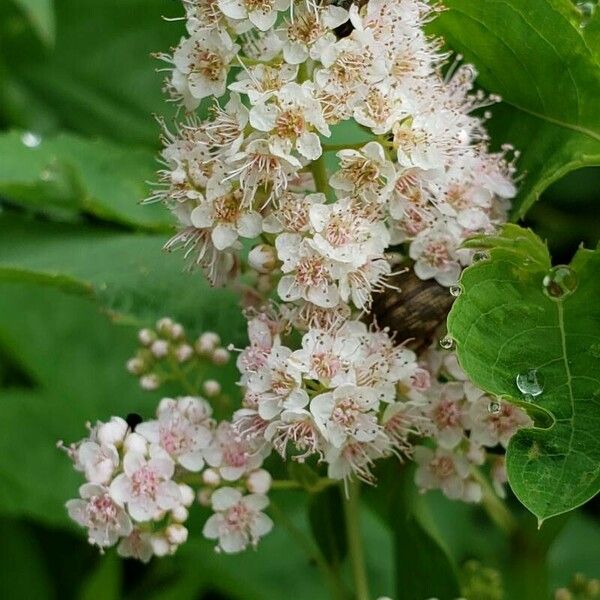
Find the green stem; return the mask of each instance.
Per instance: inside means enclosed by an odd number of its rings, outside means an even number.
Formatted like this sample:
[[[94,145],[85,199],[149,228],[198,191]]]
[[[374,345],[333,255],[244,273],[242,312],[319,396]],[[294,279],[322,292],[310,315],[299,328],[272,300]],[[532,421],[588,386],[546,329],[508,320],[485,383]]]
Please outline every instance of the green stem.
[[[351,480],[348,485],[348,496],[344,504],[344,513],[349,555],[351,564],[355,588],[355,596],[356,600],[369,600],[369,590],[363,549],[360,531],[360,484]]]
[[[487,478],[478,468],[473,469],[473,477],[480,485],[482,489],[482,504],[488,515],[493,522],[508,535],[512,535],[517,530],[518,526],[517,521],[501,499],[496,494]]]
[[[312,162],[309,167],[315,181],[316,191],[325,194],[328,199],[332,199],[332,190],[329,185],[329,180],[324,155],[321,155],[318,159]]]
[[[297,528],[281,508],[280,508],[271,500],[271,511],[275,519],[290,535],[308,556],[310,560],[314,561],[319,569],[329,589],[331,596],[334,600],[347,600],[346,593],[343,584],[338,575],[331,567],[321,552],[301,530]]]
[[[364,147],[367,141],[362,142],[333,144],[321,143],[324,152],[337,152],[342,150],[351,149],[360,149]]]

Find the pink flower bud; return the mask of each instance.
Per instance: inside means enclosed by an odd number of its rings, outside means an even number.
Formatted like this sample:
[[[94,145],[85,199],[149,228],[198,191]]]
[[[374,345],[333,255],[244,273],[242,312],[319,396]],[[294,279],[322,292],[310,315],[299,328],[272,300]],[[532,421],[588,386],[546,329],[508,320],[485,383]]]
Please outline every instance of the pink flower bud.
[[[217,348],[212,355],[212,360],[215,364],[220,365],[227,364],[230,358],[230,353],[224,348]]]
[[[170,543],[178,546],[186,542],[188,537],[188,532],[187,528],[180,524],[172,524],[167,527],[165,532],[167,538]]]
[[[272,478],[269,472],[263,469],[259,469],[249,474],[247,481],[247,488],[251,493],[262,494],[266,494],[270,489],[272,482]]]
[[[208,398],[212,398],[218,396],[221,392],[221,387],[220,383],[215,380],[208,380],[203,383],[203,392]]]
[[[199,354],[203,354],[207,355],[214,351],[220,343],[220,337],[216,333],[212,332],[204,332],[198,339],[195,345],[196,350]]]
[[[221,482],[221,478],[218,472],[215,469],[209,468],[203,472],[202,477],[203,481],[206,485],[213,486],[217,486]]]
[[[157,340],[152,343],[151,347],[151,351],[153,355],[157,358],[161,358],[165,357],[168,353],[169,349],[169,343],[165,340]]]
[[[160,386],[160,381],[158,377],[154,374],[149,374],[140,378],[140,385],[142,389],[149,391],[155,390]]]
[[[156,338],[155,332],[149,329],[141,329],[138,334],[138,338],[141,344],[145,346],[149,346]]]

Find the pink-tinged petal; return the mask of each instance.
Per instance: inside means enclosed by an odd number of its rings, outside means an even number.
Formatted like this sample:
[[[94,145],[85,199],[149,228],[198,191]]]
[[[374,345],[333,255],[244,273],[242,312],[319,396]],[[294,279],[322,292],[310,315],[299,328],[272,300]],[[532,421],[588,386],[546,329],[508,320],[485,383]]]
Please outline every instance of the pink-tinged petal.
[[[114,501],[121,506],[128,502],[132,495],[132,487],[130,479],[128,478],[126,474],[120,474],[114,479],[109,488],[109,494]]]
[[[225,511],[237,504],[242,498],[241,492],[231,487],[223,487],[214,492],[211,497],[212,508],[216,511]]]
[[[220,530],[220,525],[223,520],[222,515],[218,514],[212,514],[208,519],[204,525],[202,532],[203,536],[209,539],[218,539]]]

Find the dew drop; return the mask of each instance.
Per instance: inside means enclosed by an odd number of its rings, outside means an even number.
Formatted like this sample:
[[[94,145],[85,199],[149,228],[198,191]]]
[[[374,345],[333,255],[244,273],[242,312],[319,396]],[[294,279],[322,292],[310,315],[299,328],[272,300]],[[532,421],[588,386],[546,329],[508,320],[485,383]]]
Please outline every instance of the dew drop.
[[[454,285],[449,288],[450,293],[453,297],[457,297],[461,295],[462,291],[462,287],[459,285]]]
[[[42,140],[41,136],[38,135],[32,132],[24,132],[21,137],[21,140],[24,145],[29,148],[35,148],[39,146]]]
[[[577,275],[571,268],[565,265],[559,265],[552,268],[544,278],[543,283],[544,293],[550,298],[556,300],[560,300],[574,292],[577,287]]]
[[[501,411],[501,403],[497,400],[491,400],[488,405],[488,412],[491,414],[499,414]]]
[[[489,253],[486,251],[476,251],[473,255],[473,261],[474,263],[479,262],[481,262],[489,259],[490,257]]]
[[[596,343],[591,345],[589,349],[589,353],[592,357],[600,359],[600,343]]]
[[[597,0],[588,0],[579,2],[576,5],[581,17],[580,24],[580,28],[585,28],[589,23],[593,17],[595,13],[597,5]]]
[[[449,336],[445,336],[445,337],[441,339],[439,343],[442,348],[447,350],[451,349],[454,345],[454,340]]]
[[[535,369],[531,369],[526,372],[518,374],[516,378],[516,384],[518,388],[525,396],[527,401],[532,401],[532,399],[542,394],[544,388],[542,375]],[[527,399],[531,396],[531,400]]]

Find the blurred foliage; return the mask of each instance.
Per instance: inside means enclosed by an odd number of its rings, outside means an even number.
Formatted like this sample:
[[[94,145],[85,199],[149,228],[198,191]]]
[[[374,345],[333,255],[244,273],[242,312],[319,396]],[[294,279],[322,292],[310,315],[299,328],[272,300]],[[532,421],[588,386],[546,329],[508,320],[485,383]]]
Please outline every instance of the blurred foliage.
[[[0,9],[0,431],[0,598],[19,600],[145,599],[160,600],[326,600],[325,589],[312,556],[318,546],[336,568],[344,571],[345,545],[335,533],[340,521],[340,498],[330,491],[309,496],[296,492],[273,494],[281,519],[257,551],[234,557],[217,555],[200,534],[203,511],[196,507],[190,519],[191,539],[176,556],[145,565],[117,559],[112,551],[101,557],[67,518],[63,506],[81,482],[63,453],[54,447],[58,438],[69,442],[83,437],[85,421],[134,412],[151,415],[159,395],[141,391],[123,365],[136,348],[136,328],[166,314],[182,320],[192,336],[209,327],[218,331],[226,342],[244,343],[243,323],[234,293],[209,290],[198,274],[184,274],[181,258],[162,255],[160,249],[166,238],[169,219],[161,207],[137,204],[149,193],[145,181],[153,177],[159,132],[151,114],[168,111],[161,92],[160,64],[149,55],[174,45],[182,33],[182,22],[165,23],[161,18],[181,15],[180,2],[159,0],[3,0]],[[568,586],[575,572],[600,579],[600,533],[598,501],[537,531],[534,519],[510,496],[507,503],[519,527],[506,533],[494,525],[481,508],[451,502],[438,494],[402,499],[390,485],[365,493],[362,528],[373,595],[413,600],[420,590],[452,594],[457,573],[468,600],[548,600],[551,591]],[[581,241],[593,248],[600,238],[600,169],[576,170],[551,185],[527,214],[526,222],[548,241],[555,260],[568,263]],[[482,82],[505,96],[507,104],[496,108],[492,126],[500,138],[530,149],[519,163],[527,178],[541,170],[545,185],[556,178],[555,161],[571,160],[570,168],[594,161],[579,160],[576,133],[515,109],[514,103],[527,108],[532,98],[515,98],[515,90],[482,67]],[[499,52],[504,72],[514,70],[510,57],[497,48],[503,38],[520,35],[532,44],[526,59],[538,78],[539,57],[550,51],[526,23],[505,16],[519,3],[497,2],[497,13],[484,15],[499,27],[493,45],[481,48],[481,18],[470,23],[467,36],[456,11],[482,9],[470,0],[451,0],[452,8],[440,23],[452,44],[477,63],[483,52]],[[574,87],[551,79],[549,117],[569,113],[573,91],[584,87],[579,74]],[[555,44],[575,54],[583,50],[570,30],[540,21],[551,32]],[[599,113],[586,96],[585,127]],[[393,580],[394,562],[411,586]],[[527,199],[542,192],[526,179]],[[389,476],[398,483],[405,475],[394,465]],[[356,130],[337,131],[340,142],[357,134]],[[292,475],[310,485],[306,471]],[[585,40],[594,35],[595,25],[585,31]],[[551,0],[534,0],[537,9]],[[544,66],[555,74],[560,66]],[[232,389],[233,367],[227,376]]]

